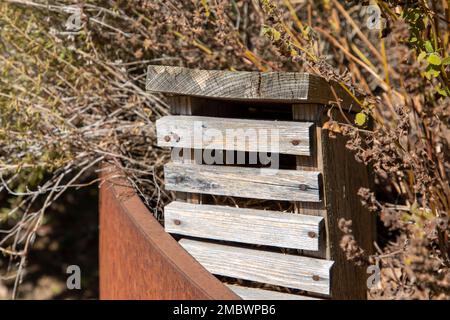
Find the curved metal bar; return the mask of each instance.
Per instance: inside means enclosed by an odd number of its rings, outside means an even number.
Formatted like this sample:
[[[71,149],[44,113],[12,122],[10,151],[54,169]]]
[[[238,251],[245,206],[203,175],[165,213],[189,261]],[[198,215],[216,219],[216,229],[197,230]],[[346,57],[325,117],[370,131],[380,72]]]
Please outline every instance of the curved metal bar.
[[[240,299],[236,295],[193,259],[163,228],[144,204],[125,179],[121,178],[108,178],[112,170],[103,170],[102,177],[106,180],[100,185],[100,299],[107,299]]]

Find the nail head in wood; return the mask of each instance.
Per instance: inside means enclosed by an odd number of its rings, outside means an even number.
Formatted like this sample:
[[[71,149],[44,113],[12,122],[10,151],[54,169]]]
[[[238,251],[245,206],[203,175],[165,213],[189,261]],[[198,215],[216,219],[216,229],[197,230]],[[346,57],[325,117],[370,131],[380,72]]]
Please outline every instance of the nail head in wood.
[[[308,189],[308,185],[304,184],[300,184],[299,187],[299,189],[303,191],[307,191]]]
[[[182,222],[178,219],[174,219],[173,221],[175,225],[180,225],[181,223]]]
[[[312,278],[314,281],[319,281],[320,279],[321,278],[317,275],[313,275]]]
[[[297,146],[300,144],[300,140],[296,139],[291,141],[292,145]]]
[[[166,135],[164,138],[165,141],[168,142],[171,140],[170,136]]]

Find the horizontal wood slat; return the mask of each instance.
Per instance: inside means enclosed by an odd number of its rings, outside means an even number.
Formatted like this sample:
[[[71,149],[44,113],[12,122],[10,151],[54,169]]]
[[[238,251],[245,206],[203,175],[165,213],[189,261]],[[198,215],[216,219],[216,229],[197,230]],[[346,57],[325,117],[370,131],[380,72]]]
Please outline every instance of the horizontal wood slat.
[[[274,291],[248,287],[246,287],[235,285],[225,285],[244,300],[322,300],[320,299],[302,295],[291,294]]]
[[[266,169],[242,167],[204,165],[181,163],[169,163],[164,168],[166,189],[175,191],[221,195],[261,199],[295,201],[305,201],[320,202],[319,181],[319,172],[310,171],[290,170]]]
[[[359,107],[352,97],[338,83],[313,74],[290,72],[257,72],[235,71],[202,70],[179,67],[150,65],[147,71],[147,77],[146,90],[183,95],[243,101],[271,101],[291,103],[311,103],[328,104],[332,101],[336,101],[336,95],[340,100],[340,107],[357,111]]]
[[[311,250],[319,250],[320,225],[324,221],[322,217],[262,210],[237,208],[215,205],[203,205],[180,202],[172,202],[164,208],[166,232],[209,239],[223,240],[261,245],[274,246],[287,248]]]
[[[294,288],[316,293],[325,294],[330,294],[330,273],[333,262],[328,260],[324,260],[312,258],[244,248],[185,239],[179,240],[179,244],[210,272],[214,274],[287,287]]]
[[[271,121],[222,118],[194,116],[166,116],[156,121],[158,146],[200,149],[231,150],[249,152],[272,152],[285,154],[310,156],[310,129],[313,124],[309,122]]]

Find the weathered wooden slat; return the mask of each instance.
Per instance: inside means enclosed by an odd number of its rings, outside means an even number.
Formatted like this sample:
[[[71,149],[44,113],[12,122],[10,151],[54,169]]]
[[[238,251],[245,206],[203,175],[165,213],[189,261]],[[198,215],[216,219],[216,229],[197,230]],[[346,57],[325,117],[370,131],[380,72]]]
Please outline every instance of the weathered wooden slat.
[[[201,264],[210,272],[214,274],[276,285],[304,290],[306,291],[328,295],[330,292],[330,274],[333,263],[332,261],[278,253],[211,243],[191,240],[183,239],[178,242]]]
[[[288,154],[310,156],[310,129],[313,123],[307,122],[273,121],[251,120],[223,118],[194,116],[166,116],[156,121],[158,146],[200,149],[231,150],[249,152],[272,152],[284,154]]]
[[[203,99],[186,96],[176,96],[171,96],[166,98],[171,108],[171,114],[182,115],[191,115],[195,112],[198,107],[199,101]],[[198,194],[192,194],[180,192],[176,192],[175,197],[178,200],[182,200],[193,203],[200,203],[201,201],[202,195]],[[186,163],[195,163],[194,154],[183,155],[183,152],[176,157],[179,159],[173,159]]]
[[[358,195],[359,188],[373,188],[367,166],[355,159],[354,153],[344,148],[349,138],[338,134],[336,138],[331,138],[326,130],[322,131],[322,136],[324,185],[325,189],[328,226],[327,234],[330,247],[330,259],[336,262],[336,272],[332,279],[332,293],[333,299],[367,299],[367,269],[362,265],[357,265],[346,257],[346,253],[340,248],[339,244],[342,238],[342,233],[338,222],[343,219],[352,221],[352,230],[355,240],[368,256],[374,252],[374,241],[376,241],[376,217],[362,204]],[[345,121],[338,110],[334,111],[333,118],[339,121]]]
[[[222,195],[261,199],[295,201],[309,201],[316,202],[320,201],[319,182],[319,172],[292,170],[287,170],[225,166],[203,165],[193,164],[177,163],[173,162],[166,165],[164,169],[166,189],[176,191]]]
[[[323,218],[321,217],[261,210],[237,208],[215,205],[200,205],[174,201],[164,208],[166,232],[209,239],[223,240],[253,244],[297,249],[318,250],[319,246],[320,229]]]
[[[233,100],[272,101],[294,103],[313,103],[328,104],[336,99],[332,89],[341,100],[341,108],[357,110],[358,108],[352,97],[336,82],[327,80],[319,76],[306,73],[284,72],[256,72],[234,71],[198,70],[179,67],[161,66],[151,65],[148,67],[146,89],[152,91],[185,95]]]
[[[308,296],[292,294],[285,293],[269,290],[260,289],[256,288],[246,287],[235,285],[225,285],[244,300],[322,300],[320,299]]]

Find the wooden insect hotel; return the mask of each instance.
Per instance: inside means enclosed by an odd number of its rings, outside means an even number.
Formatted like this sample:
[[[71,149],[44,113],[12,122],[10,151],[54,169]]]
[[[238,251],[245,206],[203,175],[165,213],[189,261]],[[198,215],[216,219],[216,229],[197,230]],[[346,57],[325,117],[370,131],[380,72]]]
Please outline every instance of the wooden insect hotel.
[[[164,238],[160,243],[152,237],[163,233],[152,223],[135,227],[145,234],[147,244],[132,256],[139,262],[125,262],[132,271],[117,271],[136,249],[118,238],[112,245],[106,238],[110,228],[120,232],[121,226],[112,225],[111,219],[100,218],[105,228],[101,235],[101,285],[105,298],[121,296],[108,294],[114,290],[112,281],[118,281],[129,290],[153,291],[150,295],[136,293],[128,297],[172,298],[255,299],[367,299],[366,267],[358,267],[348,261],[340,245],[342,234],[338,226],[339,219],[352,220],[352,228],[356,241],[370,254],[375,236],[375,218],[363,207],[356,193],[360,187],[369,187],[370,181],[367,168],[355,160],[353,155],[346,147],[346,139],[342,136],[331,137],[323,127],[331,114],[334,119],[353,119],[357,110],[348,94],[337,84],[330,83],[318,76],[304,73],[207,71],[165,66],[149,66],[146,90],[168,94],[172,114],[157,120],[158,147],[172,147],[171,160],[164,168],[165,188],[176,193],[176,200],[164,207]],[[128,253],[116,253],[116,270],[110,266],[112,252],[121,250],[121,245]],[[134,275],[146,278],[143,285],[135,283]],[[134,218],[128,222],[121,220],[115,224],[135,223],[140,219]],[[340,107],[329,106],[337,97],[340,101]],[[103,196],[103,206],[110,206],[107,196]],[[190,278],[187,285],[182,277]]]

